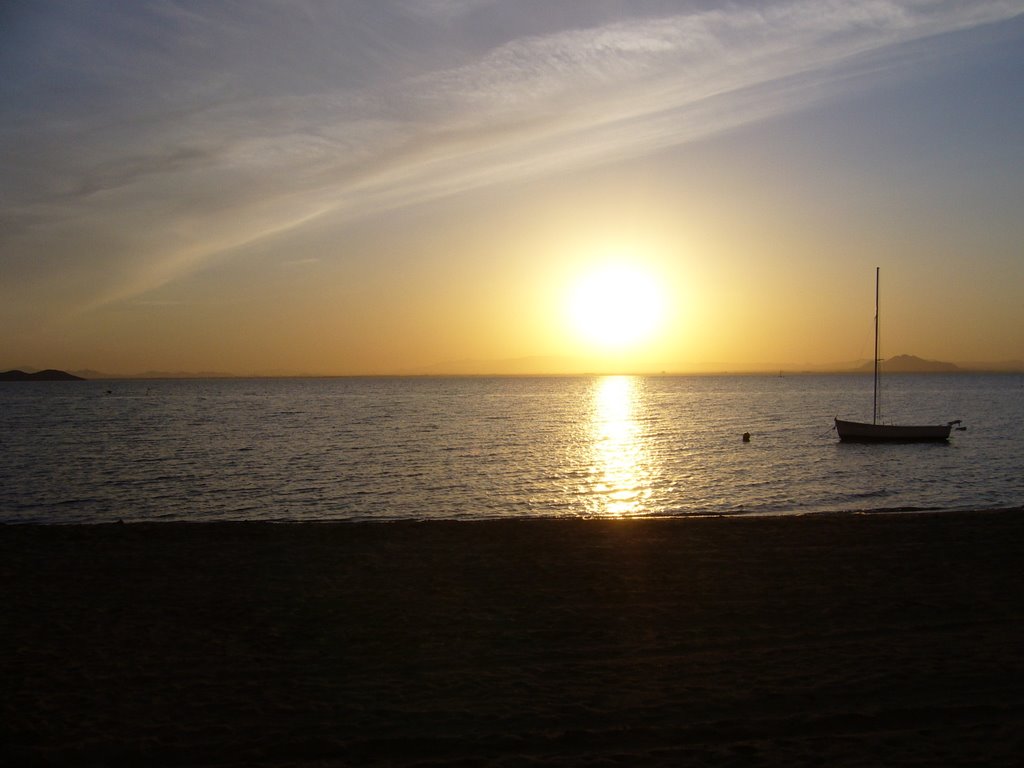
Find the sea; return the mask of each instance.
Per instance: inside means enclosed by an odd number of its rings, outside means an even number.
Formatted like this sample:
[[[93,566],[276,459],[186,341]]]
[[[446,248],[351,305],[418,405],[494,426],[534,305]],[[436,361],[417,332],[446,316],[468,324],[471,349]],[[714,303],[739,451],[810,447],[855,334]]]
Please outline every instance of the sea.
[[[153,521],[390,521],[557,517],[604,518],[778,515],[984,509],[1021,506],[1024,497],[1024,376],[1017,374],[887,375],[881,398],[883,420],[898,423],[941,423],[960,418],[965,426],[943,444],[862,445],[839,443],[832,418],[871,419],[871,375],[483,377],[422,377],[11,382],[0,384],[0,522],[54,524]]]

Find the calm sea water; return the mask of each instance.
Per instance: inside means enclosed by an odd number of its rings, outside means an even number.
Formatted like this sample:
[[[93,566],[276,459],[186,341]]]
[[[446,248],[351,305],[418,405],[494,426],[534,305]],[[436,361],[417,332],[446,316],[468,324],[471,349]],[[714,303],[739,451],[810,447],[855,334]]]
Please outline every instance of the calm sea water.
[[[961,417],[969,429],[955,433],[949,444],[873,446],[840,444],[832,427],[833,415],[870,419],[871,379],[866,376],[502,378],[396,378],[9,383],[0,385],[0,521],[60,523],[147,520],[331,520],[470,519],[537,516],[655,516],[728,515],[1015,506],[1024,503],[1024,376],[962,375],[887,376],[884,405],[892,421],[938,423]]]

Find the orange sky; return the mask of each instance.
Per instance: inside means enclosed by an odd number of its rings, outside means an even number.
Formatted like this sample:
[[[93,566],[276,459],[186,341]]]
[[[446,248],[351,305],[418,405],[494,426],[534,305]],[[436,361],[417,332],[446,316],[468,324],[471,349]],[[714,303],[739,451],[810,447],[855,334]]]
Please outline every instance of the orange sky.
[[[0,40],[4,69],[0,150],[6,160],[0,216],[0,367],[52,367],[110,372],[213,371],[237,374],[766,370],[834,365],[871,357],[875,265],[882,267],[882,352],[961,362],[1024,360],[1022,103],[1024,4],[925,5],[893,2],[828,6],[801,1],[707,9],[693,3],[668,16],[660,3],[583,4],[571,14],[468,1],[410,7],[384,2],[357,9],[313,3],[305,15],[254,2],[235,16],[207,5],[189,14],[159,4],[124,13],[98,4],[73,15],[63,4],[28,4],[13,11]],[[581,281],[612,262],[654,281],[661,312],[648,334],[614,348],[581,332],[569,309]],[[606,308],[620,328],[641,312],[625,291]]]

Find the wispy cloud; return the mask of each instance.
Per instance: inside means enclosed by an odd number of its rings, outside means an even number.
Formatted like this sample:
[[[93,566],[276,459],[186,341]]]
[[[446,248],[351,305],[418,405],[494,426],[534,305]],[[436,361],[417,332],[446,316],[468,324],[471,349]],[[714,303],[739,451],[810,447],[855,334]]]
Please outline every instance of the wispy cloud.
[[[479,0],[433,0],[427,4],[306,5],[247,4],[240,21],[223,9],[158,2],[105,28],[111,14],[98,14],[79,27],[56,10],[35,20],[42,33],[55,26],[69,56],[63,65],[56,50],[43,59],[51,79],[27,72],[38,50],[19,62],[23,85],[12,84],[0,139],[5,165],[0,263],[27,284],[68,274],[63,293],[84,308],[138,296],[247,245],[327,215],[351,218],[471,190],[641,155],[836,97],[847,68],[892,46],[1010,18],[1024,11],[1023,3],[997,0],[968,3],[886,0],[857,3],[804,1],[700,11],[672,16],[623,18],[504,40],[445,48],[445,23],[473,16],[479,29],[503,6]],[[42,95],[33,88],[52,87],[73,65],[80,92],[63,105],[57,91]],[[91,260],[97,269],[54,270],[55,264]],[[9,287],[2,298],[17,299]]]

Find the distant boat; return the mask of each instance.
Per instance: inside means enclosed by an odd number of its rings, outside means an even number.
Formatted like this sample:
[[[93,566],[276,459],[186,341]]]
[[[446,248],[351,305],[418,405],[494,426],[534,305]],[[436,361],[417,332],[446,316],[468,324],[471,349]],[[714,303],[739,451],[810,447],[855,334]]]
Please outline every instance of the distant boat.
[[[878,424],[879,351],[878,347],[879,315],[879,276],[880,268],[876,267],[874,373],[873,419],[871,423],[849,421],[835,418],[835,427],[841,441],[877,443],[884,442],[938,442],[947,441],[953,426],[961,423],[959,419],[942,425],[908,425]]]

